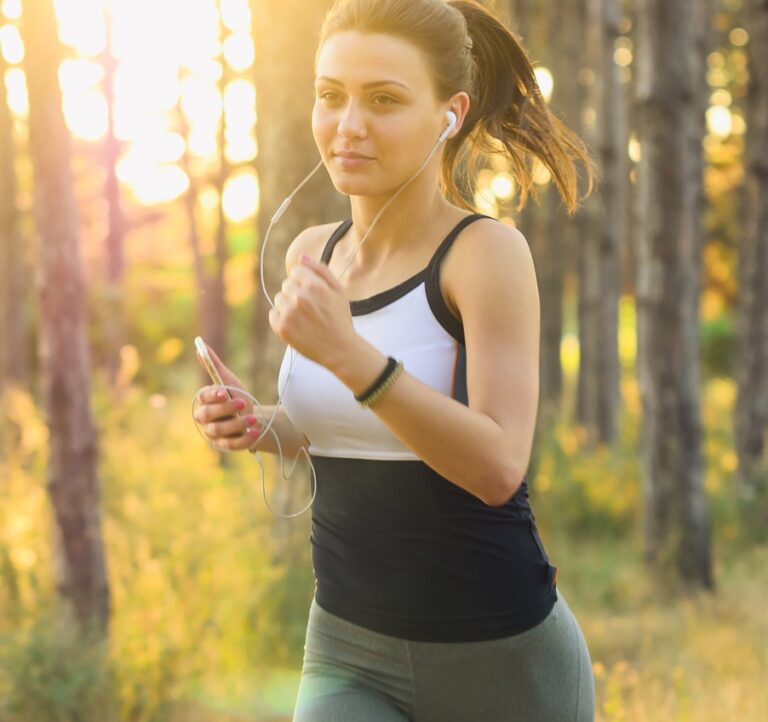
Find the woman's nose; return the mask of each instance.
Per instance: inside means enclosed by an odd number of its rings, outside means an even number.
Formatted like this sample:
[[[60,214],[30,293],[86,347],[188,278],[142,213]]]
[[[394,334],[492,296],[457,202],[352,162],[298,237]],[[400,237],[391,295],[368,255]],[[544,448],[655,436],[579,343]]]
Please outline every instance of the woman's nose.
[[[338,121],[337,130],[338,134],[343,137],[364,137],[367,132],[363,115],[358,107],[353,103],[349,103],[342,112]]]

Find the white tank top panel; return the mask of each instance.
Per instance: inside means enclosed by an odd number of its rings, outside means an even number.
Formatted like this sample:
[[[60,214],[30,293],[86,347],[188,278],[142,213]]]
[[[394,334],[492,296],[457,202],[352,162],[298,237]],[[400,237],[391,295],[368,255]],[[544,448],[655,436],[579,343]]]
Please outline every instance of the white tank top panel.
[[[473,221],[487,216],[474,214],[464,218],[442,242],[426,269],[395,287],[367,299],[350,302],[353,324],[358,334],[386,355],[402,361],[407,372],[438,391],[466,403],[466,363],[462,325],[448,309],[439,288],[439,270],[440,262],[460,230]],[[324,367],[288,348],[283,358],[278,379],[278,388],[287,417],[310,441],[309,454],[318,456],[365,459],[398,460],[418,460],[418,456],[404,445],[373,411],[359,405],[350,389]],[[352,224],[348,218],[332,233],[321,259],[328,264],[334,246]],[[294,360],[289,376],[291,356]]]

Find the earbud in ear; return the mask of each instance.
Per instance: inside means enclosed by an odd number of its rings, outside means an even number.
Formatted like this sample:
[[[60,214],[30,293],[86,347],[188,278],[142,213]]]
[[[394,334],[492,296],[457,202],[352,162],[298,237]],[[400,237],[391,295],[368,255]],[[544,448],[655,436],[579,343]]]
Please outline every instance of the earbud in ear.
[[[448,125],[439,137],[438,142],[443,142],[455,127],[457,123],[458,119],[456,114],[452,111],[447,111],[446,114]]]

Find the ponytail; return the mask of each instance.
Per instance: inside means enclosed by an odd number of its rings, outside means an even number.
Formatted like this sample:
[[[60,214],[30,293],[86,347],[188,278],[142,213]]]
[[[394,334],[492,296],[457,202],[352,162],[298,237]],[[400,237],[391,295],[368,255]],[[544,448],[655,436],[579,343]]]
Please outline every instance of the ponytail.
[[[588,187],[584,198],[592,192],[594,185],[594,166],[585,143],[551,112],[541,93],[530,59],[514,34],[476,0],[448,0],[448,4],[460,12],[466,21],[474,68],[470,107],[461,130],[446,147],[441,170],[441,182],[444,189],[465,207],[470,207],[460,196],[455,181],[457,164],[462,166],[465,187],[471,187],[483,155],[504,154],[508,159],[520,190],[517,211],[524,209],[530,193],[535,197],[534,173],[537,160],[547,168],[570,214],[579,208],[577,162],[582,163],[587,171]]]

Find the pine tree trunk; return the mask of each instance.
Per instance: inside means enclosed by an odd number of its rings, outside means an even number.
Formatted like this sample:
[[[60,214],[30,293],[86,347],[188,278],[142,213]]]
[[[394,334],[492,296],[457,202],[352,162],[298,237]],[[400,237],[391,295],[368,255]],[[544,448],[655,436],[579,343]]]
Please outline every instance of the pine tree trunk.
[[[17,189],[14,164],[16,155],[13,134],[13,121],[6,99],[4,83],[0,83],[0,394],[5,383],[28,387],[30,379],[29,366],[30,357],[29,350],[30,332],[26,319],[26,310],[29,306],[27,289],[29,272],[24,261],[17,204]],[[6,68],[4,58],[0,52],[0,80],[4,79]]]
[[[209,277],[206,291],[204,337],[222,358],[229,358],[227,349],[229,316],[226,301],[225,270],[228,259],[227,234],[228,224],[224,209],[223,198],[225,185],[230,173],[230,167],[226,157],[226,116],[223,112],[218,137],[219,167],[215,185],[219,198],[217,224],[214,245],[214,258],[210,264],[213,270]],[[220,60],[223,69],[219,85],[219,90],[223,109],[226,88],[233,77],[222,50]],[[220,18],[219,27],[222,44],[227,31]],[[221,0],[217,4],[221,18]]]
[[[331,0],[290,0],[280,3],[252,0],[254,31],[258,50],[256,63],[258,171],[260,194],[260,208],[258,216],[258,238],[263,242],[270,219],[286,197],[321,160],[311,132],[311,111],[313,103],[314,55],[323,16],[332,4]],[[290,242],[306,227],[342,219],[349,214],[348,202],[333,187],[322,167],[296,197],[280,222],[272,231],[266,251],[264,272],[267,292],[273,299],[285,276],[285,253]],[[274,398],[277,371],[285,346],[276,338],[268,324],[269,306],[264,298],[257,268],[257,290],[254,336],[255,387],[264,398]]]
[[[52,0],[24,2],[22,24],[29,99],[30,146],[34,170],[36,221],[40,244],[39,263],[41,369],[50,443],[48,490],[54,513],[56,574],[59,592],[80,626],[90,626],[105,634],[109,615],[109,594],[101,529],[99,491],[97,475],[97,441],[90,410],[89,387],[89,361],[86,334],[85,300],[79,253],[79,232],[70,161],[70,141],[62,113],[62,102],[57,73],[61,56]]]
[[[695,68],[697,33],[700,26],[702,4],[697,0],[640,0],[637,57],[640,65],[637,92],[642,159],[640,166],[638,199],[642,224],[639,233],[637,294],[638,316],[638,369],[644,417],[643,473],[646,499],[646,556],[661,579],[671,579],[673,574],[689,586],[709,587],[713,585],[707,506],[703,488],[704,468],[699,400],[698,313],[701,234],[701,135],[695,145],[692,137],[700,132],[700,75]]]
[[[749,500],[761,497],[768,488],[768,459],[766,455],[768,427],[768,93],[768,2],[764,0],[748,0],[746,22],[749,38],[748,50],[750,79],[747,97],[746,198],[747,215],[740,247],[739,344],[737,370],[738,396],[735,415],[736,445],[738,454],[742,493]]]
[[[582,423],[586,425],[592,438],[604,443],[611,443],[616,438],[619,395],[618,306],[621,287],[620,249],[623,244],[625,158],[626,154],[625,117],[622,91],[614,58],[615,41],[618,36],[619,13],[616,0],[588,0],[587,45],[591,53],[595,80],[591,87],[591,107],[595,109],[595,119],[590,136],[591,143],[598,151],[601,180],[598,194],[591,200],[592,232],[582,239],[584,256],[582,265],[583,283],[580,337],[581,360],[579,372],[582,377],[579,387],[583,396],[579,403]]]
[[[320,157],[311,132],[311,116],[314,94],[314,54],[323,17],[332,4],[332,0],[287,0],[278,4],[266,0],[251,0],[253,31],[257,44],[256,72],[257,106],[257,169],[260,193],[258,223],[259,255],[271,217],[289,194],[319,162]],[[264,271],[267,292],[273,300],[285,277],[285,252],[292,241],[305,227],[340,220],[349,216],[349,204],[345,197],[336,192],[324,168],[320,168],[313,178],[296,196],[280,222],[273,229],[266,249]],[[292,620],[306,618],[306,600],[291,587],[304,582],[302,575],[308,568],[306,540],[309,532],[309,513],[296,520],[275,519],[272,529],[272,559],[275,569],[285,570],[276,593],[283,598],[281,628],[287,628]],[[254,330],[254,354],[253,389],[257,398],[271,404],[277,397],[277,375],[285,347],[272,331],[268,321],[269,306],[264,296],[257,267]],[[307,503],[309,475],[297,471],[293,479],[285,481],[277,470],[270,503],[281,514],[295,513]],[[291,638],[297,647],[303,638],[303,626]],[[290,468],[293,459],[285,459],[286,468]]]

